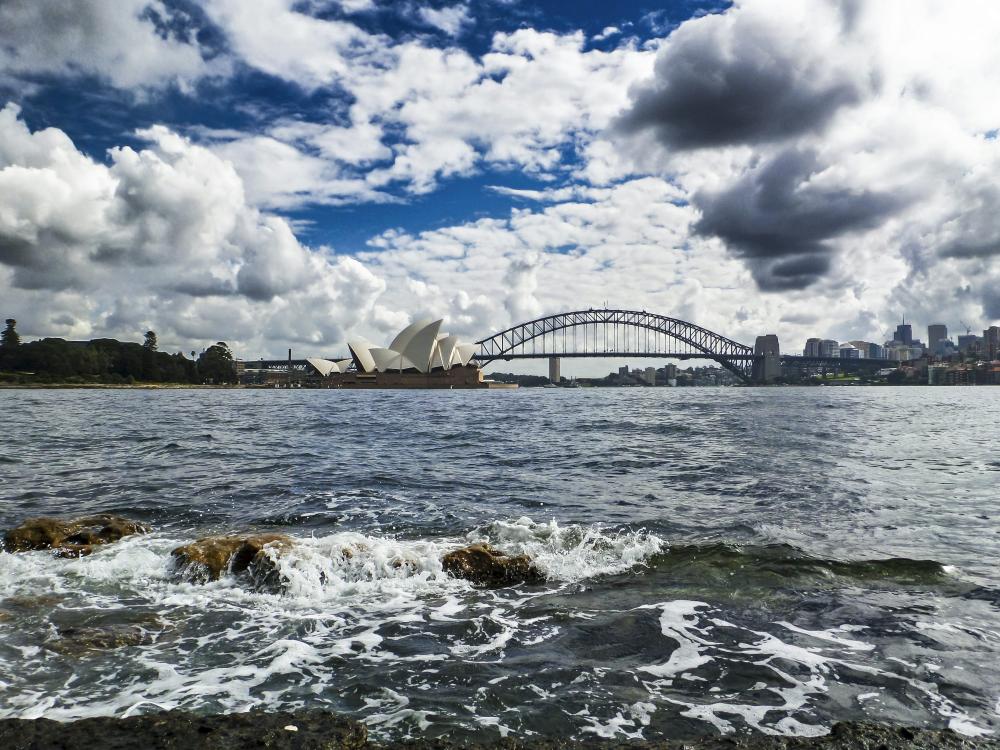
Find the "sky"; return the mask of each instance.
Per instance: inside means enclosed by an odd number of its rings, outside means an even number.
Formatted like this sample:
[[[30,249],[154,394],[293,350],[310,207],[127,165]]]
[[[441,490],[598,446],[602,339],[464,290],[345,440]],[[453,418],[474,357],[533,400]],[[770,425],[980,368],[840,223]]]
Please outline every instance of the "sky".
[[[606,305],[679,317],[750,345],[758,334],[777,333],[785,351],[800,350],[806,337],[884,341],[904,315],[917,332],[943,321],[953,335],[1000,322],[1000,8],[996,0],[775,0],[646,2],[478,0],[2,0],[0,9],[0,314],[16,318],[22,337],[139,339],[153,328],[163,350],[189,352],[223,339],[241,356],[342,356],[348,337],[383,343],[414,318],[443,317],[446,330],[472,341],[539,315]],[[573,365],[583,374],[607,372],[612,362]]]

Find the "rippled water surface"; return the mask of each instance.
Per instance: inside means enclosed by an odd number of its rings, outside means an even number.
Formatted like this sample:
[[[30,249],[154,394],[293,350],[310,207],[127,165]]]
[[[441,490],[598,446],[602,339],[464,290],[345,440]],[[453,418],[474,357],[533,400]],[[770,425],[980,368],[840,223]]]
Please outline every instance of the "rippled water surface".
[[[1000,725],[1000,450],[1000,388],[665,389],[444,391],[0,391],[0,528],[30,516],[112,512],[150,522],[156,529],[72,561],[43,552],[0,554],[0,716],[70,718],[178,707],[206,711],[321,706],[356,716],[382,739],[431,734],[486,739],[508,734],[646,738],[695,736],[711,732],[825,733],[834,721],[861,718],[994,734]],[[169,551],[201,535],[248,530],[286,532],[297,544],[277,560],[286,584],[281,592],[261,591],[239,576],[200,586],[177,577]],[[442,573],[440,555],[476,540],[534,556],[549,578],[545,584],[485,591]],[[116,649],[67,649],[65,636],[75,628],[125,629],[143,636]]]

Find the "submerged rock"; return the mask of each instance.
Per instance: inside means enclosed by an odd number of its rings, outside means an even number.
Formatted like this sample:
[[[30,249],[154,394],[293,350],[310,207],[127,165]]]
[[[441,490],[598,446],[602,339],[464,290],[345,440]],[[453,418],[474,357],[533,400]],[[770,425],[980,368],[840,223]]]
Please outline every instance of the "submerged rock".
[[[239,574],[248,572],[257,584],[263,587],[278,585],[276,565],[266,552],[265,547],[286,550],[292,546],[292,538],[282,534],[262,534],[246,536],[219,536],[202,538],[173,550],[171,554],[179,571],[186,580],[201,583],[217,580],[225,573]]]
[[[53,549],[58,555],[66,557],[77,557],[90,554],[95,546],[111,543],[133,534],[147,533],[152,530],[148,525],[109,514],[100,514],[72,519],[64,519],[49,517],[30,518],[17,527],[7,531],[4,537],[4,547],[11,552]]]
[[[485,544],[475,544],[446,554],[442,559],[442,564],[445,571],[455,577],[466,579],[474,583],[490,587],[499,587],[525,583],[544,583],[545,577],[528,555],[508,555]]]
[[[90,627],[71,627],[60,629],[56,638],[45,642],[46,648],[65,655],[78,656],[91,652],[112,650],[128,646],[144,645],[153,642],[153,634],[138,625],[117,624],[113,625]]]

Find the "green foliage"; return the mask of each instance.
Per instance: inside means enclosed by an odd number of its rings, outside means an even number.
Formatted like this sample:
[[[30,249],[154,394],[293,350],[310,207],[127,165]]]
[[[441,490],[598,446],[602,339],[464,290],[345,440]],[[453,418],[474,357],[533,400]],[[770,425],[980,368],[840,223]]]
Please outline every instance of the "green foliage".
[[[19,335],[16,331],[16,320],[12,319],[7,319],[5,328],[0,336],[0,349],[6,354],[13,352],[20,344],[20,339]]]
[[[58,338],[47,338],[21,344],[14,349],[3,349],[1,368],[19,383],[93,383],[120,384],[138,382],[197,383],[204,379],[199,374],[195,363],[181,354],[171,355],[142,344],[106,339],[87,341],[68,341]]]
[[[200,355],[197,365],[199,375],[204,382],[216,384],[236,382],[236,375],[235,360],[226,342],[218,342],[207,349]]]

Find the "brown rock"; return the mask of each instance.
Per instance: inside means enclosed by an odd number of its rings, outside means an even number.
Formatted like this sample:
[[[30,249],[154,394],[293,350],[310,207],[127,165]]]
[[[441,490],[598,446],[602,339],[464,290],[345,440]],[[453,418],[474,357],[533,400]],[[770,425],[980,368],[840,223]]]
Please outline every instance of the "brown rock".
[[[11,552],[51,549],[58,550],[61,556],[76,557],[91,553],[93,546],[114,542],[132,534],[147,533],[151,530],[148,525],[109,514],[102,514],[71,519],[44,517],[28,519],[16,528],[7,531],[4,538],[4,547]]]
[[[291,537],[280,534],[262,534],[247,536],[227,536],[205,537],[175,549],[171,553],[182,576],[194,582],[202,583],[219,579],[226,572],[237,574],[248,572],[263,585],[268,583],[277,573],[270,558],[264,551],[265,546],[272,545],[285,550],[292,545]]]
[[[129,646],[144,645],[152,642],[153,635],[138,625],[117,624],[95,627],[71,627],[60,629],[56,638],[49,641],[44,645],[51,650],[66,655],[79,656],[90,652],[111,650]]]
[[[466,579],[474,583],[490,587],[499,587],[527,583],[544,583],[545,576],[527,555],[511,556],[494,549],[486,544],[475,544],[449,553],[442,558],[443,569],[452,576]]]

